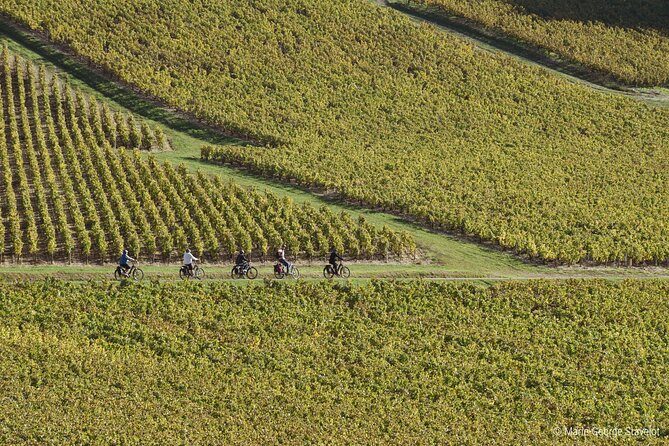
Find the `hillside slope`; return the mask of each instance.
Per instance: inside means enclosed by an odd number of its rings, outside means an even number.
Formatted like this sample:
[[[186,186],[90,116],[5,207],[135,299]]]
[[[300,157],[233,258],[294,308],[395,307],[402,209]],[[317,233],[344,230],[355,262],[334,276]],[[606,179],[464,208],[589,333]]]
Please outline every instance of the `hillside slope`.
[[[363,219],[355,220],[345,213],[336,214],[325,208],[317,209],[309,205],[298,206],[290,200],[240,187],[200,173],[190,174],[181,166],[175,168],[169,163],[160,164],[153,156],[143,157],[137,149],[132,155],[113,146],[147,147],[164,146],[162,133],[157,127],[158,139],[148,124],[136,125],[133,116],[129,120],[72,88],[45,70],[12,56],[5,47],[0,65],[0,245],[0,259],[5,254],[16,260],[26,257],[37,260],[106,260],[115,257],[126,247],[133,256],[143,255],[144,259],[168,258],[190,247],[199,255],[206,254],[209,260],[228,258],[241,248],[262,256],[286,243],[291,255],[324,256],[332,246],[354,258],[370,258],[414,254],[415,244],[410,235],[371,225]]]
[[[490,30],[500,32],[555,53],[560,57],[580,64],[602,73],[606,77],[627,85],[656,86],[669,85],[669,5],[661,0],[636,0],[632,1],[610,0],[558,0],[529,1],[525,0],[408,0],[400,1],[411,6],[422,5],[433,6],[447,13],[463,17]]]
[[[653,109],[633,101],[592,92],[500,56],[481,55],[466,44],[360,0],[332,3],[308,1],[211,2],[205,5],[171,2],[98,1],[84,6],[74,1],[46,1],[36,8],[29,2],[14,0],[1,5],[3,11],[50,36],[141,89],[213,123],[267,142],[268,148],[223,148],[214,159],[241,164],[282,179],[295,178],[306,185],[330,188],[364,204],[407,214],[438,227],[457,230],[534,257],[565,262],[663,262],[669,258],[669,209],[666,200],[669,110]]]

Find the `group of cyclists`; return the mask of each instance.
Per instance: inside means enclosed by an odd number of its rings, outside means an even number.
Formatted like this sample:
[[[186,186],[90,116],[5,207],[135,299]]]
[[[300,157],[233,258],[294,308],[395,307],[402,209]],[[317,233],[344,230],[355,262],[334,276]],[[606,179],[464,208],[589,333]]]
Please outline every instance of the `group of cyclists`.
[[[274,267],[275,277],[280,278],[290,275],[299,279],[299,272],[292,263],[286,259],[286,246],[281,246],[276,253],[277,262]],[[240,278],[245,276],[252,279],[257,277],[257,270],[250,265],[250,261],[243,249],[241,249],[236,257],[232,273],[233,278]],[[325,277],[341,276],[346,277],[350,276],[350,271],[340,263],[344,260],[333,246],[330,251],[328,263],[324,270]],[[193,255],[190,249],[186,249],[183,258],[183,264],[180,271],[180,275],[191,277],[201,278],[203,276],[197,274],[199,268],[194,263],[200,260]],[[127,249],[122,252],[117,270],[122,277],[129,277],[137,269],[129,263],[138,261],[130,257]]]

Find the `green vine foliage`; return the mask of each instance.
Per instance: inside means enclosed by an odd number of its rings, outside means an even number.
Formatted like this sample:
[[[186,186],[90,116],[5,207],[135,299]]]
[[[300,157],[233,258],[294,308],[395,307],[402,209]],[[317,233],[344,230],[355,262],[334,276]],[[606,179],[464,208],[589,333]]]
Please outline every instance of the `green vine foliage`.
[[[380,230],[372,242],[373,250],[360,252],[357,233],[373,227],[363,220],[351,225],[352,218],[348,214],[334,215],[327,208],[316,209],[252,189],[243,188],[232,182],[224,182],[201,173],[191,174],[182,166],[174,167],[140,151],[114,148],[126,136],[115,136],[117,127],[111,111],[74,89],[46,71],[13,56],[5,47],[0,78],[0,187],[3,193],[0,197],[0,254],[19,261],[23,256],[38,260],[114,260],[124,248],[145,259],[168,259],[189,247],[209,260],[227,260],[241,247],[257,258],[268,256],[282,244],[287,244],[291,257],[312,257],[325,254],[333,245],[350,258],[371,259],[415,255],[415,242],[407,234],[390,231],[389,235]],[[152,149],[160,141],[162,148],[168,144],[163,133],[153,131],[144,121],[140,124],[124,116],[118,121],[133,129],[128,138],[146,149]],[[312,249],[315,244],[322,248],[318,253]]]
[[[445,12],[463,17],[491,30],[503,33],[554,53],[562,57],[602,73],[623,84],[641,86],[669,86],[669,10],[663,0],[638,1],[610,0],[444,0],[404,0],[408,5],[425,5],[439,8]]]
[[[11,0],[1,4],[0,10],[33,28],[47,31],[51,39],[69,45],[75,52],[140,89],[229,132],[265,143],[267,147],[215,148],[215,160],[245,166],[283,180],[295,179],[307,186],[330,189],[367,206],[402,213],[434,227],[457,231],[546,262],[648,263],[669,261],[669,168],[669,110],[591,90],[500,55],[492,55],[365,0],[283,0],[187,2],[183,0],[111,1],[44,0],[37,6],[24,0]]]
[[[374,282],[360,286],[319,282],[253,284],[241,288],[224,283],[148,283],[123,285],[100,283],[26,282],[0,284],[0,367],[3,389],[0,441],[4,444],[240,445],[369,444],[399,445],[522,444],[611,444],[612,437],[567,437],[566,428],[648,428],[649,436],[617,436],[620,444],[664,444],[668,438],[669,364],[669,286],[666,281],[620,282],[591,281],[507,283],[490,288],[430,282]]]

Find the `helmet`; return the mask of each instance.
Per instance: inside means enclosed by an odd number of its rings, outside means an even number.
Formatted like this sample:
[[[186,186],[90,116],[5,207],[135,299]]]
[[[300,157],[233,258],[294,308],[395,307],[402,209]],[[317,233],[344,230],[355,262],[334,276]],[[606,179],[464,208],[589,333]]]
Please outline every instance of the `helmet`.
[[[188,247],[186,250],[186,253],[190,253],[191,251]]]
[[[240,251],[241,254],[245,254],[245,252],[242,248]]]
[[[128,254],[128,250],[126,249],[124,249],[123,252],[123,254]]]

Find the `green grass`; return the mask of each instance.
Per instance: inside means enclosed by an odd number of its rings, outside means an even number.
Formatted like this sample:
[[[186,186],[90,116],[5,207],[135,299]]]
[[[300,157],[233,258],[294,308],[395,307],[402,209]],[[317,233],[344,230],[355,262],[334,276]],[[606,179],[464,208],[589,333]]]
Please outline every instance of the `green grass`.
[[[629,100],[598,93],[501,56],[484,54],[457,40],[360,0],[337,3],[290,1],[282,11],[260,9],[246,2],[149,4],[126,17],[113,13],[114,1],[99,2],[89,8],[77,3],[51,0],[33,8],[15,3],[2,9],[32,27],[51,31],[51,36],[145,91],[150,92],[176,107],[287,150],[233,150],[225,146],[217,158],[254,166],[254,170],[338,190],[352,199],[413,214],[417,218],[484,238],[504,247],[536,257],[568,263],[581,261],[610,262],[667,260],[662,230],[664,206],[646,206],[661,183],[661,150],[666,113]],[[639,176],[622,175],[646,163]],[[248,34],[220,24],[237,22]]]
[[[388,0],[384,5],[409,16],[414,20],[420,23],[428,23],[440,30],[457,36],[468,41],[480,49],[494,53],[503,53],[522,63],[543,69],[551,73],[562,77],[572,82],[582,84],[604,93],[623,96],[643,101],[648,105],[659,107],[669,107],[669,92],[666,88],[658,87],[631,88],[614,81],[584,66],[562,58],[557,54],[542,50],[507,35],[477,27],[468,20],[456,17],[440,8],[403,0]]]
[[[469,271],[433,264],[421,265],[401,263],[354,263],[345,263],[352,271],[351,281],[356,281],[360,279],[368,280],[375,278],[447,278],[473,278],[491,276],[484,274],[477,275]],[[36,280],[51,277],[74,280],[105,279],[111,279],[116,265],[83,265],[78,264],[69,266],[59,265],[26,265],[15,267],[0,268],[0,280],[6,280],[10,281],[22,279]],[[145,274],[145,280],[179,280],[178,274],[179,264],[175,263],[170,265],[139,264]],[[301,261],[296,263],[301,273],[302,278],[306,280],[324,280],[322,273],[325,262],[312,261],[314,262]],[[202,268],[206,271],[206,281],[230,280],[231,264],[203,264]],[[259,271],[258,281],[274,278],[272,262],[252,263]],[[247,281],[234,281],[239,284]]]
[[[0,31],[0,43],[6,43],[11,50],[30,60],[45,64],[73,85],[116,109],[139,114],[152,124],[161,126],[174,144],[175,151],[156,153],[159,159],[184,164],[192,171],[198,170],[227,179],[231,178],[240,184],[274,192],[282,196],[289,196],[297,202],[309,202],[317,206],[326,205],[336,211],[346,210],[356,216],[363,215],[372,223],[378,225],[386,224],[393,229],[410,231],[424,255],[424,262],[438,265],[423,265],[371,266],[384,271],[363,275],[382,277],[454,276],[465,277],[526,277],[563,275],[588,276],[643,277],[649,275],[644,270],[608,269],[591,270],[556,268],[531,264],[493,248],[454,236],[434,232],[394,215],[349,205],[341,201],[318,195],[290,184],[281,184],[239,169],[204,162],[200,160],[200,149],[204,144],[243,145],[247,143],[198,125],[168,109],[139,96],[134,92],[104,77],[51,46],[11,26],[5,26]],[[12,269],[10,273],[5,268],[1,274],[26,274],[32,271],[39,276],[43,271],[63,277],[71,277],[72,267],[37,267]],[[79,277],[98,277],[106,272],[95,267],[84,267]],[[162,277],[168,276],[160,273],[161,267],[156,267],[155,272]],[[154,271],[153,267],[145,266],[147,273]],[[665,274],[661,271],[650,275],[655,276]],[[221,276],[228,273],[221,270]]]
[[[669,43],[666,38],[666,23],[662,24],[662,14],[669,18],[661,5],[662,0],[628,1],[611,1],[591,0],[587,2],[563,0],[559,1],[547,0],[540,2],[517,0],[454,1],[450,0],[391,0],[389,3],[433,14],[438,17],[461,17],[468,27],[481,30],[484,35],[494,35],[496,39],[514,42],[517,46],[530,48],[534,53],[558,62],[563,66],[575,65],[585,74],[604,82],[632,86],[648,86],[667,85],[669,81],[669,60],[664,53]]]
[[[198,157],[199,148],[181,146],[176,151],[157,153],[157,158],[175,163],[184,163],[192,169],[201,171],[226,178],[232,178],[238,183],[245,186],[252,186],[262,190],[267,190],[282,196],[287,195],[299,203],[307,201],[317,206],[325,205],[337,212],[344,210],[355,216],[364,215],[369,222],[380,226],[385,224],[395,230],[405,230],[410,232],[416,240],[417,244],[429,261],[438,263],[450,268],[468,271],[473,274],[488,274],[492,272],[507,273],[522,271],[526,272],[543,270],[526,263],[513,256],[501,252],[493,248],[489,248],[442,233],[436,233],[394,215],[349,205],[339,201],[315,194],[290,184],[279,184],[271,180],[226,166],[217,165],[201,161]]]
[[[200,149],[204,144],[233,145],[245,145],[245,142],[199,125],[167,108],[141,97],[131,90],[108,79],[54,47],[15,27],[5,23],[0,32],[0,44],[7,44],[11,50],[26,59],[46,65],[74,86],[108,104],[115,109],[138,114],[151,124],[162,127],[168,137],[172,140],[175,150],[155,154],[159,159],[184,164],[193,171],[198,170],[227,179],[231,178],[240,184],[274,192],[282,196],[289,196],[297,202],[308,201],[317,206],[326,205],[337,211],[345,210],[356,216],[363,215],[372,223],[378,225],[386,224],[393,229],[406,230],[413,234],[426,260],[442,265],[447,272],[457,271],[469,276],[512,275],[549,272],[550,268],[541,268],[524,262],[515,257],[481,245],[440,233],[436,233],[391,214],[348,205],[339,201],[320,196],[289,184],[282,184],[236,169],[200,161]]]
[[[590,268],[570,267],[505,270],[476,271],[444,265],[432,264],[385,263],[381,262],[368,263],[346,262],[351,271],[351,278],[347,280],[338,278],[333,281],[340,283],[365,284],[375,279],[409,280],[418,279],[441,281],[464,281],[486,285],[490,285],[502,281],[532,280],[541,278],[552,279],[591,279],[596,278],[612,281],[628,279],[645,279],[668,280],[669,275],[665,269],[621,268]],[[23,265],[0,268],[0,281],[13,282],[42,280],[52,278],[74,281],[113,281],[114,264],[100,265],[73,264],[68,266],[67,265]],[[213,282],[226,281],[244,286],[269,279],[274,281],[273,262],[253,262],[260,274],[255,281],[230,279],[231,264],[202,264],[206,273],[205,282]],[[180,281],[178,274],[179,264],[175,263],[169,265],[139,264],[145,274],[144,281]],[[325,261],[298,261],[297,264],[303,281],[324,281],[322,273]],[[283,281],[294,282],[292,278]]]

